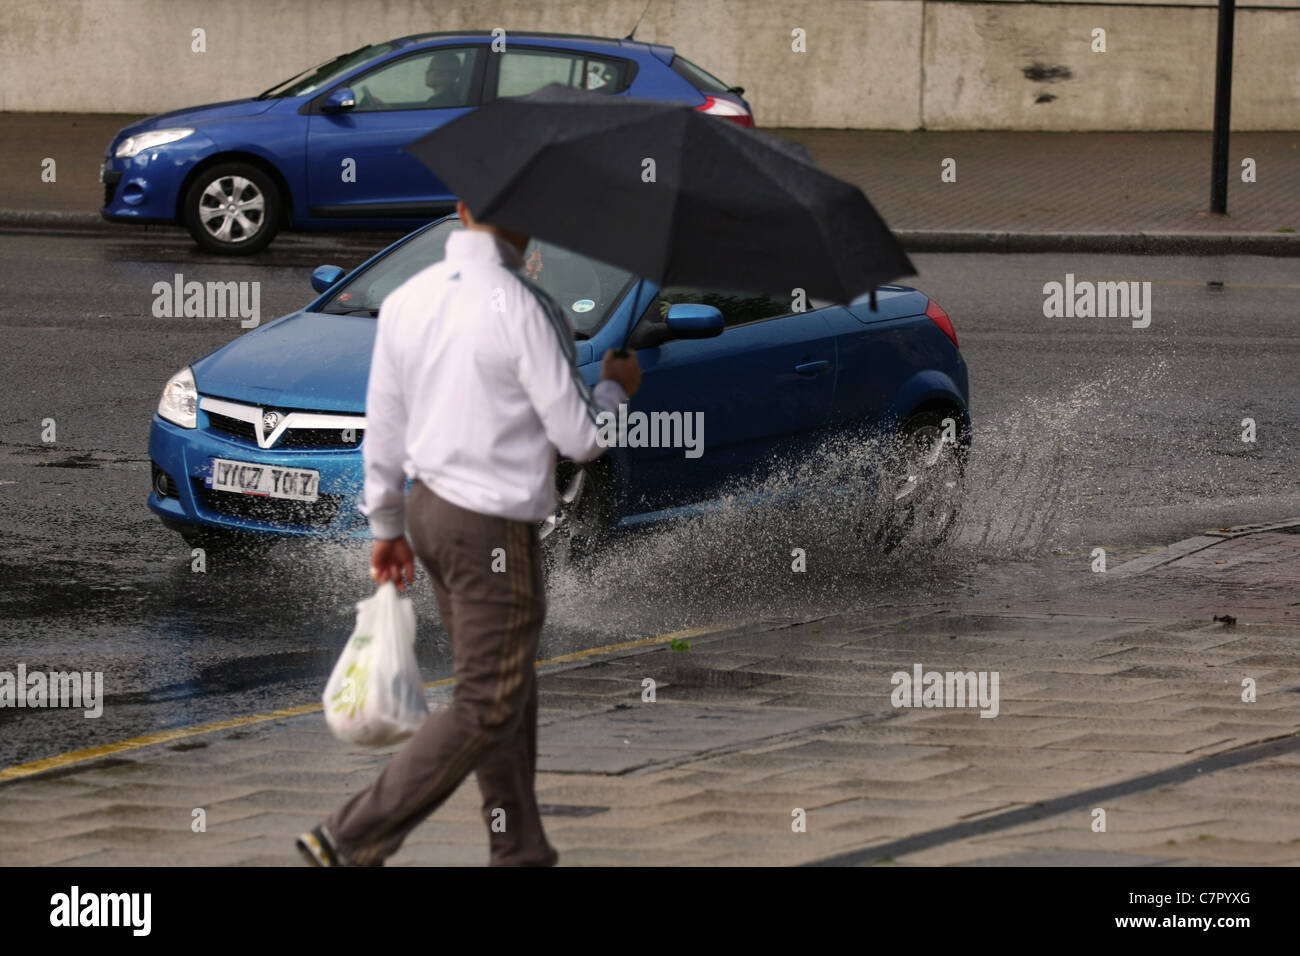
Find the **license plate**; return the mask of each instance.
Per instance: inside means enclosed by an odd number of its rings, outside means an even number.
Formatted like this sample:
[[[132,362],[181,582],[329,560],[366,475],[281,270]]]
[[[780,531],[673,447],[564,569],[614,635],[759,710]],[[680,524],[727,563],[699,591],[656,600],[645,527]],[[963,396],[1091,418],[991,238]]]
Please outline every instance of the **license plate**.
[[[107,167],[107,163],[101,163],[99,170],[99,181],[102,185],[105,181],[105,172]]]
[[[308,502],[316,502],[319,492],[319,471],[250,463],[217,458],[212,458],[206,485],[215,490],[258,496]]]

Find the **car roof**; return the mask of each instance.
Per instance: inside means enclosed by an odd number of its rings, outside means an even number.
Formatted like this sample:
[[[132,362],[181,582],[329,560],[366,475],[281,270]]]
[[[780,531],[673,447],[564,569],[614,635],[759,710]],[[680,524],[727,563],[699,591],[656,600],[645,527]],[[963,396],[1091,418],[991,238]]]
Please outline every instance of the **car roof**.
[[[508,37],[545,40],[549,39],[575,41],[585,44],[615,48],[633,48],[647,52],[651,51],[652,44],[627,38],[613,38],[579,34],[530,31],[508,31],[504,34]],[[463,30],[414,34],[399,38],[392,42],[403,43],[421,43],[435,40],[456,39],[472,39],[476,40],[491,39],[493,35],[491,30]],[[654,44],[661,49],[673,49],[660,44]]]

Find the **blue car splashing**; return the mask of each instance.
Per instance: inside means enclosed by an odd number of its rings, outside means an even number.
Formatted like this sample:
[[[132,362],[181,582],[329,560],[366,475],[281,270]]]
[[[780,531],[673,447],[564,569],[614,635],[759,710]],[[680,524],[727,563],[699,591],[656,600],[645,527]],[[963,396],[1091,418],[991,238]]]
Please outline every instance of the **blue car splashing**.
[[[902,436],[912,453],[899,463],[890,506],[909,527],[939,505],[922,494],[928,473],[950,481],[970,440],[967,373],[952,322],[939,305],[916,289],[893,285],[879,288],[874,311],[866,298],[844,305],[813,301],[801,312],[791,298],[751,292],[657,286],[616,267],[535,240],[526,252],[524,271],[564,307],[574,334],[577,365],[587,384],[596,383],[604,351],[630,344],[644,373],[632,410],[620,412],[626,425],[634,410],[653,423],[698,423],[704,437],[696,454],[682,442],[622,441],[588,466],[560,461],[556,477],[562,506],[542,527],[547,540],[587,548],[610,530],[696,513],[742,482],[769,475],[808,458],[832,436],[859,443],[880,435]],[[153,483],[147,504],[165,523],[191,539],[208,539],[213,532],[289,536],[367,536],[367,525],[358,508],[362,489],[366,386],[379,306],[405,279],[442,258],[448,237],[461,223],[448,216],[399,240],[347,275],[324,266],[312,278],[323,294],[302,309],[262,325],[181,369],[167,382],[152,421],[149,446]],[[951,515],[937,514],[936,531],[951,528]]]

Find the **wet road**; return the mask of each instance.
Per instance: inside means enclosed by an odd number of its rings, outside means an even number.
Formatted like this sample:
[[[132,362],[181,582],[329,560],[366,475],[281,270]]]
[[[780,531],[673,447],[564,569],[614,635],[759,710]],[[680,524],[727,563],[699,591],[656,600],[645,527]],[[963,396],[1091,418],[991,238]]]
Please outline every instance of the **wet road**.
[[[1123,550],[1167,542],[1211,526],[1266,521],[1300,514],[1300,347],[1296,333],[1300,274],[1295,259],[922,255],[916,283],[951,313],[970,369],[976,434],[969,498],[955,540],[940,553],[890,560],[863,551],[839,513],[813,505],[769,515],[738,509],[621,542],[595,575],[564,570],[550,580],[551,612],[542,657],[716,622],[801,615],[886,602],[944,602],[997,591],[1009,602],[1083,568],[1092,546]],[[248,262],[201,256],[183,235],[127,232],[105,236],[0,234],[0,325],[4,384],[0,423],[0,669],[104,671],[107,700],[103,717],[88,721],[77,712],[0,709],[0,767],[158,730],[312,702],[351,626],[352,603],[368,592],[365,545],[325,542],[276,544],[263,553],[209,555],[206,574],[193,573],[188,548],[147,511],[147,433],[161,384],[177,369],[241,333],[237,319],[154,318],[152,286],[181,272],[187,280],[259,280],[263,322],[308,301],[310,268],[327,261],[349,268],[386,243],[383,237],[286,238]],[[1151,327],[1135,330],[1126,318],[1044,318],[1044,282],[1083,279],[1152,281]],[[421,659],[427,680],[447,675],[446,643],[427,589],[420,589]],[[790,574],[790,548],[808,549],[808,573]],[[1257,422],[1257,442],[1239,441],[1246,416]],[[51,418],[57,441],[41,441]]]

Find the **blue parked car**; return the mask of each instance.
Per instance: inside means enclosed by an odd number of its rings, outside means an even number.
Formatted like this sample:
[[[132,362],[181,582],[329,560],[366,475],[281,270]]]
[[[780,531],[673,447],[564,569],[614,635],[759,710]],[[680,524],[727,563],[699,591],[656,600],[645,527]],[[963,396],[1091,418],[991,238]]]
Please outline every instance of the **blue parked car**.
[[[555,82],[605,94],[679,102],[749,127],[754,119],[740,87],[727,86],[665,45],[579,36],[495,31],[489,33],[430,33],[369,45],[337,57],[256,96],[156,115],[119,131],[109,144],[100,177],[105,189],[101,215],[110,221],[183,223],[201,247],[218,254],[250,254],[265,248],[281,227],[303,229],[392,228],[393,220],[426,221],[449,212],[455,198],[444,183],[402,147],[493,98],[522,96]]]
[[[938,541],[952,529],[970,433],[967,372],[950,319],[936,303],[911,287],[882,286],[875,312],[865,299],[845,307],[812,302],[807,312],[789,297],[661,287],[615,267],[535,240],[526,252],[524,271],[566,309],[574,330],[579,372],[594,385],[604,351],[624,345],[636,349],[644,379],[626,414],[625,440],[590,464],[561,461],[556,470],[559,510],[542,525],[548,547],[590,551],[608,531],[689,512],[782,465],[804,462],[831,435],[857,443],[892,435],[877,463],[883,495],[876,533],[886,545],[904,538]],[[152,490],[148,507],[189,540],[212,541],[212,533],[365,536],[369,529],[358,508],[363,482],[364,402],[379,306],[406,279],[443,257],[447,238],[461,223],[449,216],[396,242],[345,277],[337,266],[320,266],[311,281],[321,296],[304,308],[251,331],[181,370],[166,383],[151,429]],[[635,412],[651,420],[636,440]]]

